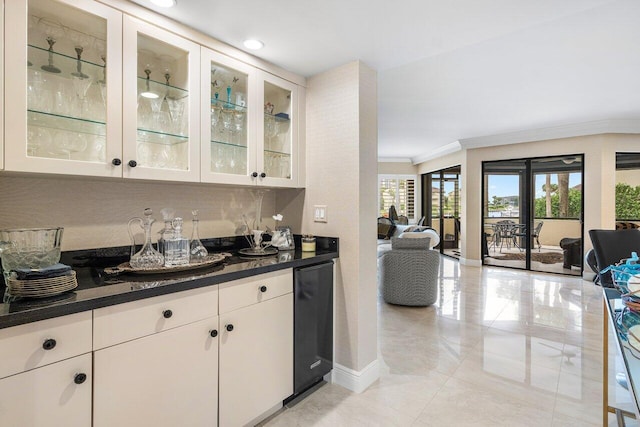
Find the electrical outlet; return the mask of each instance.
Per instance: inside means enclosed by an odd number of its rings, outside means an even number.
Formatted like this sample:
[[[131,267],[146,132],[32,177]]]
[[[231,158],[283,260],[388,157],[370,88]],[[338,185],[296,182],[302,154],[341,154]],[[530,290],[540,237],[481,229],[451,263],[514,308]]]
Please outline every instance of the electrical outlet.
[[[314,222],[327,222],[327,206],[325,205],[314,205]]]

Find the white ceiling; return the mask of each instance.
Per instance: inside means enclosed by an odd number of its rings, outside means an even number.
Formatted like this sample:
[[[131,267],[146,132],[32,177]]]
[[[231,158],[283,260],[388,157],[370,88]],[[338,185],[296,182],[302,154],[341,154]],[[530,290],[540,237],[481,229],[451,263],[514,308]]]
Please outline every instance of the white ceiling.
[[[379,91],[379,157],[411,158],[415,161],[445,149],[460,146],[455,142],[491,135],[603,120],[640,119],[640,0],[405,0],[393,2],[379,0],[265,1],[178,0],[178,6],[168,10],[150,7],[147,0],[132,0],[241,49],[244,38],[257,38],[265,42],[265,48],[253,54],[303,76],[310,76],[357,59],[378,71]]]

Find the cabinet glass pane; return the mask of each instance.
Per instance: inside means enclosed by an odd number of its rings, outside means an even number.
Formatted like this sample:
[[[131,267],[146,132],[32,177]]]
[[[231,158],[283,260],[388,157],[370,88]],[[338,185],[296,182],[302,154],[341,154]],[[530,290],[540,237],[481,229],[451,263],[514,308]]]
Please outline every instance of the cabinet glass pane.
[[[97,162],[104,162],[106,154],[106,51],[107,25],[105,19],[52,0],[30,0],[28,5],[27,90],[27,136],[26,151],[28,156]]]
[[[292,131],[291,120],[291,91],[282,88],[265,81],[264,92],[264,97],[265,101],[264,110],[264,169],[267,176],[279,178],[291,178]]]
[[[248,76],[231,68],[212,62],[211,67],[210,93],[211,149],[211,172],[220,173],[247,175],[247,161],[248,157],[247,140],[247,100]]]
[[[188,101],[189,93],[186,88],[188,84],[188,52],[139,33],[137,39],[138,52],[137,75],[137,162],[141,167],[184,170],[188,169],[189,155],[188,151],[189,137],[188,132],[189,114]]]

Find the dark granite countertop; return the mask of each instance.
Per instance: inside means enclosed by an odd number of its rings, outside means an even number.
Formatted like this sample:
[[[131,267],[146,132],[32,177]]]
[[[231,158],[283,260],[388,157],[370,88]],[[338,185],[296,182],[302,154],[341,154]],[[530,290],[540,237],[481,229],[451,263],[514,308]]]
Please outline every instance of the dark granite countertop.
[[[280,251],[277,255],[254,258],[238,257],[237,250],[247,246],[244,238],[237,237],[202,240],[210,253],[219,252],[228,252],[234,254],[221,264],[197,270],[151,275],[133,275],[129,274],[111,275],[104,274],[104,268],[116,266],[121,263],[128,261],[130,248],[126,247],[64,252],[60,262],[72,266],[77,275],[78,287],[72,291],[53,297],[38,299],[21,299],[17,301],[3,304],[0,308],[0,329],[13,326],[98,308],[217,284],[279,270],[310,265],[331,260],[338,257],[338,238],[317,237],[317,249],[315,253],[301,252],[299,236],[296,236],[296,249],[292,251]],[[4,284],[0,289],[4,295]]]

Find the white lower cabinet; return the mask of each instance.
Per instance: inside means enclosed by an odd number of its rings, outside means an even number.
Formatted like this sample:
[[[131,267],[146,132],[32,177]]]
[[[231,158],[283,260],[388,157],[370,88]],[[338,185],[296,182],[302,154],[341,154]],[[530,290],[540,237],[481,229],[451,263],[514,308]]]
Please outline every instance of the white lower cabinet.
[[[284,295],[226,313],[220,315],[220,328],[221,332],[219,370],[219,422],[221,427],[243,426],[279,403],[293,393],[293,294],[289,293]],[[219,300],[223,302],[223,289]]]
[[[207,319],[99,350],[94,352],[94,427],[133,426],[140,427],[217,426],[218,378],[218,316]]]
[[[91,380],[92,365],[91,354],[86,354],[68,359],[5,378],[0,380],[0,425],[7,427],[34,427],[45,426],[86,427],[91,425],[92,378]]]

